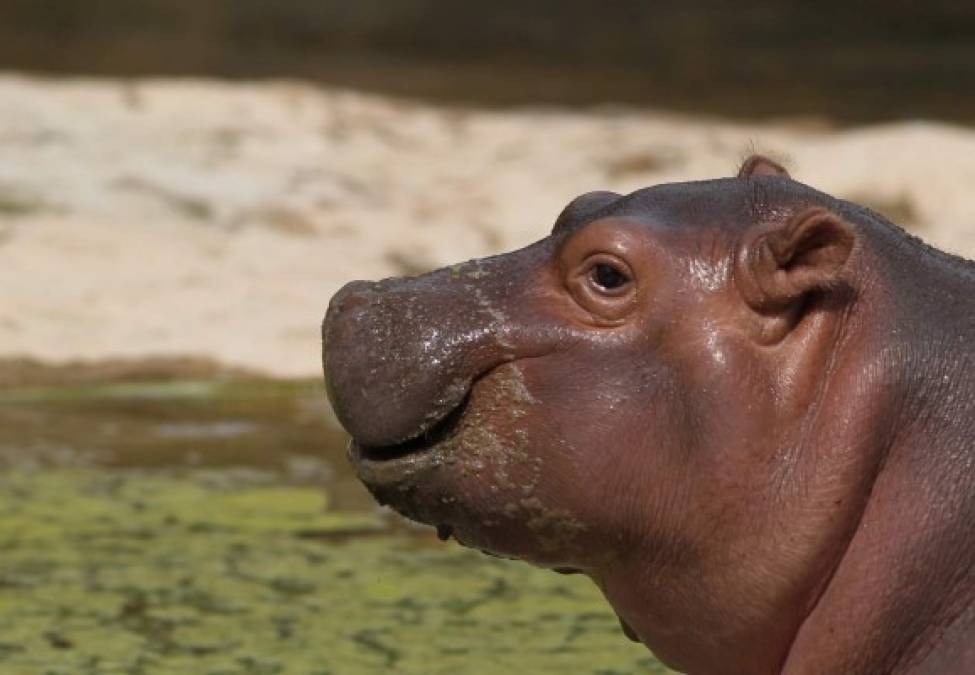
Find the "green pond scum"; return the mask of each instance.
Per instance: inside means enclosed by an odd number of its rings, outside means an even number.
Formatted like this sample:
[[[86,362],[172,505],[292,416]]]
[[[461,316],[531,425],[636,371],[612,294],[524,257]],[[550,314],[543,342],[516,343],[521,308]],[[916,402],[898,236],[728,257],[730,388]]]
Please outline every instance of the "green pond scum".
[[[400,519],[376,508],[352,476],[343,458],[344,438],[331,422],[318,384],[253,382],[193,382],[0,391],[0,672],[5,675],[172,674],[187,675],[294,675],[560,673],[611,674],[668,672],[642,647],[626,641],[611,610],[588,579],[564,576],[441,543],[428,531],[405,526]]]

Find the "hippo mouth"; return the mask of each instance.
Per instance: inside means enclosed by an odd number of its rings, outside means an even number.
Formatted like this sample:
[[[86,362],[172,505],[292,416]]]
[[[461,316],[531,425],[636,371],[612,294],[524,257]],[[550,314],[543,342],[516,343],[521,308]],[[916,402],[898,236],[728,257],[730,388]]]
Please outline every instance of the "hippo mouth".
[[[410,520],[436,527],[438,536],[443,540],[453,538],[468,546],[456,533],[454,522],[470,520],[471,505],[460,497],[459,485],[465,477],[480,472],[485,458],[484,450],[491,433],[484,430],[485,416],[498,410],[498,397],[504,395],[504,386],[498,383],[508,369],[506,364],[480,375],[469,385],[457,404],[430,426],[417,432],[405,441],[385,445],[367,444],[353,436],[348,449],[348,457],[361,481],[380,505],[389,506]]]
[[[457,403],[433,422],[420,427],[406,440],[383,445],[365,442],[354,434],[348,448],[348,457],[359,477],[379,501],[393,505],[411,501],[410,496],[437,471],[462,470],[472,462],[477,463],[485,446],[497,448],[499,441],[489,427],[489,419],[498,415],[508,419],[507,424],[524,413],[524,406],[531,397],[524,388],[520,375],[514,374],[515,361],[508,361],[476,376],[457,397]],[[410,514],[403,514],[416,520],[423,520]]]
[[[358,468],[365,464],[393,464],[413,461],[420,455],[426,454],[456,434],[460,426],[461,421],[470,403],[470,390],[457,405],[432,426],[403,442],[382,446],[361,444],[353,437],[349,449],[349,458]]]
[[[459,544],[491,556],[508,559],[528,559],[566,574],[580,572],[560,556],[553,562],[535,554],[531,546],[539,531],[555,528],[548,536],[564,541],[566,534],[566,516],[546,508],[534,493],[543,474],[542,460],[531,453],[524,423],[531,406],[538,403],[525,387],[524,375],[517,361],[509,361],[476,377],[455,407],[426,430],[420,430],[403,442],[383,445],[367,444],[353,437],[347,452],[359,478],[380,505],[387,506],[412,521],[434,527],[439,540],[453,539]]]
[[[472,393],[469,389],[459,404],[432,426],[404,442],[382,446],[369,446],[361,444],[353,438],[349,446],[349,457],[356,469],[360,478],[380,504],[391,506],[402,515],[416,522],[433,526],[440,541],[453,539],[462,545],[492,557],[512,560],[517,558],[466,543],[458,534],[449,520],[449,514],[436,513],[423,505],[425,500],[415,494],[416,487],[444,465],[453,464],[449,448],[452,440],[463,435],[465,416],[471,406]],[[443,501],[441,494],[434,501]]]

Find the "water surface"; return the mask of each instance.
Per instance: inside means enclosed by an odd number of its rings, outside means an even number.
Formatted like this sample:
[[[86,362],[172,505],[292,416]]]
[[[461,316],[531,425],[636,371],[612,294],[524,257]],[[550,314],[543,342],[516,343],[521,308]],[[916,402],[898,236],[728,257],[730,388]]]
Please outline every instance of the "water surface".
[[[116,673],[290,674],[589,673],[610,674],[666,672],[644,649],[623,638],[614,615],[587,579],[558,575],[438,542],[429,530],[411,527],[377,507],[354,479],[344,459],[345,437],[331,421],[318,383],[247,382],[180,382],[0,391],[0,672],[60,675]]]

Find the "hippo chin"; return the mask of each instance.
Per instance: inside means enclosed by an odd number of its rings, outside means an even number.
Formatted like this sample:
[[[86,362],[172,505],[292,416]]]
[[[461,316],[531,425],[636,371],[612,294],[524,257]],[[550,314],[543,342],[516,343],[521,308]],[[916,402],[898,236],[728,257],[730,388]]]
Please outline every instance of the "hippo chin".
[[[674,668],[691,673],[973,673],[975,660],[975,264],[929,248],[868,209],[828,196],[792,180],[779,165],[756,155],[733,178],[655,186],[625,196],[601,191],[579,196],[562,211],[550,235],[525,249],[408,278],[348,284],[331,300],[323,327],[326,386],[335,413],[354,439],[348,453],[360,477],[379,501],[474,548],[592,577],[620,617],[625,632]]]

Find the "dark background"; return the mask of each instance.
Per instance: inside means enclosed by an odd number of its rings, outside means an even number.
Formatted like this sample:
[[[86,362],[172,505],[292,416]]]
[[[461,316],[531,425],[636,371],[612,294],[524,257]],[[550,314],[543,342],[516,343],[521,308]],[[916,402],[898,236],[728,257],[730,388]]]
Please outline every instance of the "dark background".
[[[133,76],[184,75],[241,78],[296,77],[396,94],[486,105],[634,103],[667,108],[754,117],[811,114],[852,121],[934,117],[965,122],[975,121],[975,1],[861,3],[857,2],[722,2],[557,0],[468,2],[431,0],[5,0],[0,3],[0,68],[45,73]]]

